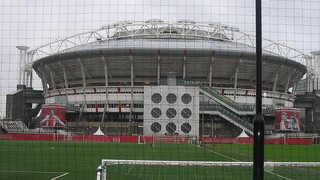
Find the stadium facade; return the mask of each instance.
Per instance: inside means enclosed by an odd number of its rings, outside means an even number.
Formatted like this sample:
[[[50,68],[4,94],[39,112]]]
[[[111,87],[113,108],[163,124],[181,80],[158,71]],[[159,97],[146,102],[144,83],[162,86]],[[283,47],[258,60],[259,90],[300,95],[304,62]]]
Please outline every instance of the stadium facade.
[[[241,32],[238,28],[216,23],[198,23],[187,20],[183,20],[173,23],[167,23],[160,20],[150,20],[143,22],[121,22],[106,26],[94,31],[79,34],[60,40],[52,42],[27,52],[26,63],[24,67],[22,83],[32,85],[29,81],[33,69],[41,79],[43,87],[43,96],[47,105],[66,105],[66,125],[69,129],[84,130],[100,128],[107,134],[179,135],[191,136],[208,135],[217,135],[225,136],[236,135],[244,129],[249,135],[253,132],[252,120],[255,114],[256,56],[254,42],[254,36]],[[307,73],[307,67],[297,61],[297,57],[303,59],[307,58],[304,54],[289,47],[264,39],[262,80],[263,96],[263,111],[266,121],[266,127],[267,131],[275,130],[275,110],[281,108],[292,108],[296,98],[294,94],[297,82]],[[290,56],[291,51],[295,53]]]

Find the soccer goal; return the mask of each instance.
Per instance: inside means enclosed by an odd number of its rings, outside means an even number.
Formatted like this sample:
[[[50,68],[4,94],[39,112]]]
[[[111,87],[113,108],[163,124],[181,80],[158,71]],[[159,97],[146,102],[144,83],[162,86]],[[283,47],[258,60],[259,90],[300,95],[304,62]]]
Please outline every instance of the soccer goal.
[[[69,141],[74,141],[72,140],[77,141],[85,141],[84,138],[85,140],[84,136],[84,132],[68,132],[66,136],[66,140]]]
[[[252,179],[252,170],[253,162],[231,162],[217,161],[213,162],[203,161],[172,161],[150,160],[125,160],[103,159],[100,166],[97,169],[97,180],[118,179],[233,179],[237,176],[246,179]],[[265,173],[266,177],[290,179],[299,176],[305,175],[305,171],[311,171],[316,168],[320,168],[320,162],[265,162]],[[314,178],[318,176],[315,174]]]
[[[179,136],[140,136],[139,134],[138,139],[138,144],[146,144],[144,143],[153,144],[166,144],[170,143],[181,144],[195,144],[197,141],[197,137]]]

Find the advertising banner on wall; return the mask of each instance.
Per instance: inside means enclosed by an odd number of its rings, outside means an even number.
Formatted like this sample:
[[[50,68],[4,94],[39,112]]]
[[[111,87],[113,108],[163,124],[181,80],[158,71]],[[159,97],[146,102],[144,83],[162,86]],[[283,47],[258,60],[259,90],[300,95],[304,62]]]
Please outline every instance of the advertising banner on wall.
[[[299,109],[293,108],[285,108],[281,109],[277,109],[275,115],[275,129],[278,131],[290,131],[288,132],[296,131],[300,131],[300,113]]]
[[[40,122],[42,127],[63,127],[65,126],[66,116],[66,106],[64,105],[46,104],[48,105],[43,105],[42,108],[40,116]]]

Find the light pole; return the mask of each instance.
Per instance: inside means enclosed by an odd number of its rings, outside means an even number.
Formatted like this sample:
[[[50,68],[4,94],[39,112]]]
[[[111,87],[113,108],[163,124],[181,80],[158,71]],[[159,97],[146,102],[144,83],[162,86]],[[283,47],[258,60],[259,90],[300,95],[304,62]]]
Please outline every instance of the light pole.
[[[263,180],[264,174],[264,120],[262,112],[262,61],[261,63],[262,55],[262,32],[261,13],[261,0],[256,0],[256,58],[257,56],[256,63],[256,88],[257,86],[256,93],[256,116],[254,122],[254,146],[253,169],[253,179],[256,180]]]

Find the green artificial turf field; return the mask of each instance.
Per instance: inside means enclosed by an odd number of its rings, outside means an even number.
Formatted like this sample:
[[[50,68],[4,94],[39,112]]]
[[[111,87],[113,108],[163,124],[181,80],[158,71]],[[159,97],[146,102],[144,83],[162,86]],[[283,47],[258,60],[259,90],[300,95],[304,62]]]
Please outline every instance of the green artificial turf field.
[[[75,142],[33,141],[14,141],[0,140],[0,179],[50,179],[54,180],[73,179],[96,179],[96,170],[102,159],[152,160],[209,161],[252,161],[252,145],[226,145],[220,144],[200,146],[189,144],[155,144],[155,147],[148,144],[122,143]],[[191,167],[165,166],[118,165],[113,165],[108,167],[107,174],[109,178],[114,179],[222,179],[251,179],[252,175],[252,167],[207,167],[195,166]],[[309,162],[311,161],[320,162],[320,158],[319,154],[320,146],[310,145],[265,145],[265,159],[268,161],[296,161],[301,162],[305,161]],[[320,169],[317,167],[275,167],[265,173],[265,179],[318,179],[320,176]]]

